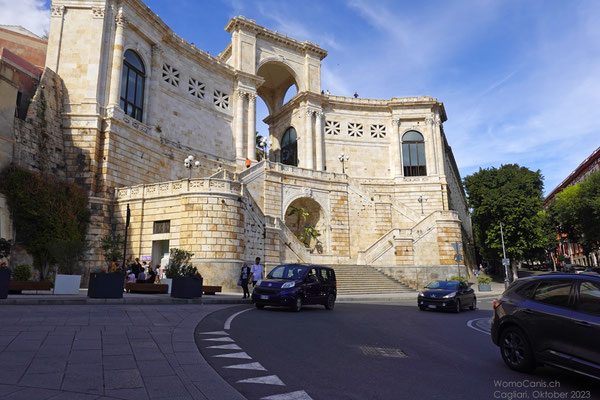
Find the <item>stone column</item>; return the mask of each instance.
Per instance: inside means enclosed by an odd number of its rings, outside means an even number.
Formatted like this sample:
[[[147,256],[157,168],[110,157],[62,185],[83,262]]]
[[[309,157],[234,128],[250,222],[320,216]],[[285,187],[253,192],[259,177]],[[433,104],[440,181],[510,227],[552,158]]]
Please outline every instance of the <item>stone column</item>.
[[[392,152],[392,170],[395,177],[399,177],[403,176],[403,166],[401,146],[400,129],[400,125],[401,123],[399,119],[392,119],[392,138],[391,142]]]
[[[146,122],[156,128],[157,122],[159,91],[159,81],[161,73],[161,65],[162,51],[161,47],[155,44],[151,49],[151,71],[149,87],[149,93],[145,94],[148,101],[146,117]]]
[[[124,16],[121,9],[115,17],[116,28],[111,70],[110,88],[109,99],[109,106],[119,106],[120,102],[121,81],[124,49],[124,29],[127,25],[127,20]]]
[[[323,114],[320,110],[315,113],[316,119],[316,124],[315,128],[316,134],[315,142],[316,160],[316,170],[323,171],[324,167],[323,156],[323,126],[322,122]]]
[[[57,73],[58,71],[60,56],[62,41],[62,35],[64,23],[64,14],[66,10],[65,6],[51,6],[51,16],[49,30],[50,33],[48,42],[46,62],[47,67]]]
[[[244,124],[243,126],[244,118],[244,98],[246,97],[246,93],[238,89],[237,96],[236,112],[235,119],[235,140],[236,160],[244,160]]]
[[[251,92],[248,96],[248,114],[247,145],[247,157],[251,160],[256,160],[256,99],[257,95]]]
[[[308,109],[306,110],[305,133],[306,131],[305,138],[305,165],[302,167],[309,169],[314,169],[313,141],[313,129],[312,118],[314,111]]]

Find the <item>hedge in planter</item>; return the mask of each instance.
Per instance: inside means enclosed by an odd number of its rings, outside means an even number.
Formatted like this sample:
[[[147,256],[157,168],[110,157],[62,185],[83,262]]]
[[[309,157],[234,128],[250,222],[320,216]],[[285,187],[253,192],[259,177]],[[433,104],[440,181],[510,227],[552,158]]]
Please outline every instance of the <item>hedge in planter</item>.
[[[6,299],[8,295],[8,291],[10,280],[11,274],[11,270],[7,267],[6,263],[2,263],[2,265],[0,265],[0,299]]]
[[[171,297],[182,298],[194,298],[202,296],[202,290],[203,278],[196,268],[190,262],[193,253],[181,249],[173,248],[170,251],[169,265],[168,263],[165,273],[167,278],[172,279],[171,292]]]
[[[492,280],[490,277],[479,277],[478,280],[478,290],[481,291],[491,291],[491,286],[490,284]]]
[[[121,268],[117,267],[110,271],[102,270],[90,273],[88,289],[88,297],[93,298],[122,298],[124,289],[125,277]]]

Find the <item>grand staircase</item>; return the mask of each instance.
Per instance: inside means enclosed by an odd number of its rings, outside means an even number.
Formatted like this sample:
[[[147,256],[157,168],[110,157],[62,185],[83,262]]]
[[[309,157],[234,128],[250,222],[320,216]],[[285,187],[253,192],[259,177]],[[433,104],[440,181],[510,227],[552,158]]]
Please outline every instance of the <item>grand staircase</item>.
[[[339,264],[337,265],[328,265],[334,268],[337,280],[338,295],[365,294],[387,294],[410,293],[416,293],[412,289],[376,270],[368,266],[358,265]]]

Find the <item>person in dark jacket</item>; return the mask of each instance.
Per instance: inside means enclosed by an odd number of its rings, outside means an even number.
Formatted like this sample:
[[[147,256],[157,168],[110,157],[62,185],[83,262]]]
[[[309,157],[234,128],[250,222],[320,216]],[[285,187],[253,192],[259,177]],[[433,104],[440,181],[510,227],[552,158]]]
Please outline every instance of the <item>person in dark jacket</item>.
[[[241,284],[243,291],[243,298],[249,298],[250,296],[248,286],[249,281],[250,269],[245,261],[244,263],[243,261],[243,267],[242,265],[240,276]]]
[[[156,279],[157,274],[156,270],[153,270],[152,267],[148,267],[148,272],[147,276],[148,276],[145,282],[145,283],[154,284]]]

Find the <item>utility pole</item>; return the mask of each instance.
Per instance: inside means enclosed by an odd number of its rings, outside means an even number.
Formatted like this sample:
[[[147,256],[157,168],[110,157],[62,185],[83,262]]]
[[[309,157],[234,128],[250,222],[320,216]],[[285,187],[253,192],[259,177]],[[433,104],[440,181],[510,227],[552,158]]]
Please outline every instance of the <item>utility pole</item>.
[[[503,254],[502,264],[504,265],[505,273],[505,289],[506,287],[507,289],[510,284],[510,282],[508,268],[510,264],[510,260],[506,257],[505,247],[503,235],[503,229],[502,222],[500,222],[501,233],[501,237]]]

